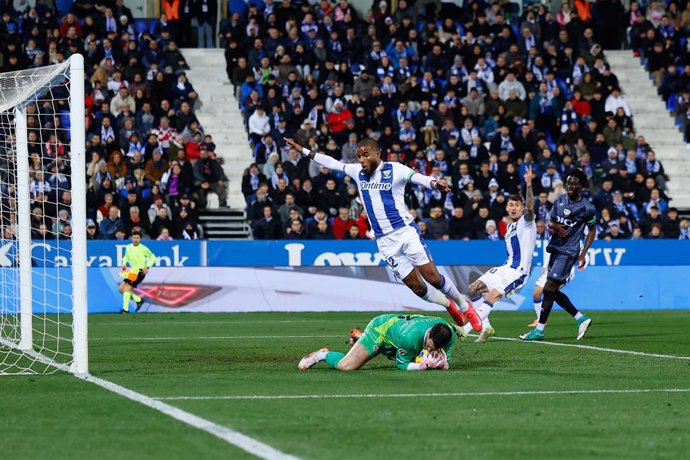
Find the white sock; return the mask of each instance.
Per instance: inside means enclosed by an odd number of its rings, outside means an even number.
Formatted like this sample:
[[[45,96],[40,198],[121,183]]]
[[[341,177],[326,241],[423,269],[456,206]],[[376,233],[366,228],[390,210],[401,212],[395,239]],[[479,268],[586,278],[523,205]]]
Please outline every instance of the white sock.
[[[545,327],[545,324],[539,323],[538,323],[536,327],[537,330],[544,331]]]
[[[579,320],[583,315],[583,314],[579,312],[574,316],[575,320]]]
[[[542,308],[542,302],[541,300],[537,302],[535,301],[533,302],[533,306],[535,311],[537,320],[538,320],[541,314]]]
[[[427,285],[427,292],[422,298],[429,302],[438,304],[446,308],[450,305],[450,300],[440,291],[432,286]]]
[[[492,310],[492,305],[486,302],[481,304],[477,310],[478,314],[482,320],[482,326],[484,329],[492,327],[490,321],[489,323],[488,317]]]
[[[444,294],[454,300],[457,305],[462,312],[466,311],[468,307],[466,301],[465,296],[461,294],[453,282],[443,275],[441,276],[442,280],[440,291]]]

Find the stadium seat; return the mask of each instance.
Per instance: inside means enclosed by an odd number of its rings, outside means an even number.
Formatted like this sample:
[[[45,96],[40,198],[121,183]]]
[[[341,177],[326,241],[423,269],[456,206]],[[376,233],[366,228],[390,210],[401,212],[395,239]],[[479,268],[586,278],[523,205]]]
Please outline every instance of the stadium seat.
[[[61,17],[65,15],[71,11],[73,4],[73,0],[55,0],[56,10],[57,8],[58,17]]]
[[[136,34],[139,35],[146,31],[148,26],[147,24],[147,20],[145,19],[135,19],[134,22],[134,26]]]

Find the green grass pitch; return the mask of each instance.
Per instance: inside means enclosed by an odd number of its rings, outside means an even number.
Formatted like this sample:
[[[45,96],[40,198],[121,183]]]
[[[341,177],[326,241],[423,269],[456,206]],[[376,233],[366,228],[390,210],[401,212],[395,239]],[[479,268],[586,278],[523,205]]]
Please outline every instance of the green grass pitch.
[[[494,340],[486,344],[458,343],[450,371],[407,373],[396,369],[391,362],[379,357],[359,372],[340,373],[322,364],[307,372],[297,371],[298,358],[324,345],[346,352],[346,335],[353,326],[364,327],[374,313],[267,313],[261,314],[188,314],[92,315],[89,324],[91,373],[151,397],[203,397],[207,399],[164,399],[167,403],[257,439],[281,451],[306,459],[401,459],[414,458],[459,459],[684,458],[690,445],[690,392],[657,391],[671,389],[690,390],[690,361],[615,353],[598,350]],[[0,453],[7,459],[181,459],[252,458],[241,449],[137,403],[63,373],[46,376],[0,377]],[[575,342],[574,320],[560,311],[554,313],[546,334],[548,341],[667,355],[690,356],[690,311],[593,312],[591,333],[581,342]],[[499,337],[518,337],[534,314],[495,312],[491,318]],[[253,399],[291,395],[353,395],[341,398]],[[555,390],[553,394],[505,394]],[[503,393],[483,396],[457,394],[478,392]],[[429,393],[457,393],[452,396],[433,396]],[[643,393],[619,390],[656,390]],[[559,391],[593,391],[576,394]]]

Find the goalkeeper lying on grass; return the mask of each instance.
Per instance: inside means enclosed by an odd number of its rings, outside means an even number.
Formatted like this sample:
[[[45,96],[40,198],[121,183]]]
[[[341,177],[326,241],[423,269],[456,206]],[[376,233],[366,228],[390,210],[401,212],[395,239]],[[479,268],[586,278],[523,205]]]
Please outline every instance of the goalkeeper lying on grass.
[[[372,319],[362,333],[356,329],[352,331],[350,342],[352,347],[346,355],[323,348],[302,358],[298,366],[299,370],[306,370],[325,360],[332,368],[344,371],[357,370],[374,357],[380,354],[395,362],[398,368],[404,370],[415,370],[448,369],[451,357],[451,351],[456,339],[455,334],[449,324],[444,319],[419,315],[407,315],[385,314]],[[425,349],[428,353],[420,355]]]

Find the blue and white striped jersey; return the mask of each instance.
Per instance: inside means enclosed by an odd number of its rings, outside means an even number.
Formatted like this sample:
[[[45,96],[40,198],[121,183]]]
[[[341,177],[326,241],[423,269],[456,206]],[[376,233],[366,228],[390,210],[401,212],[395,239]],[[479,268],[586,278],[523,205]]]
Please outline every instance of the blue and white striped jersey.
[[[521,270],[525,273],[530,273],[536,240],[536,226],[534,220],[528,222],[523,215],[517,222],[513,222],[508,225],[505,238],[507,253],[507,259],[504,265],[510,266],[512,268]]]
[[[372,229],[377,238],[388,234],[411,223],[413,219],[404,201],[404,193],[405,187],[415,172],[407,166],[397,163],[381,162],[379,166],[369,178],[365,175],[360,164],[348,164],[343,167],[344,172],[355,180]]]

